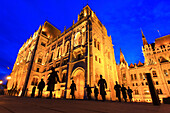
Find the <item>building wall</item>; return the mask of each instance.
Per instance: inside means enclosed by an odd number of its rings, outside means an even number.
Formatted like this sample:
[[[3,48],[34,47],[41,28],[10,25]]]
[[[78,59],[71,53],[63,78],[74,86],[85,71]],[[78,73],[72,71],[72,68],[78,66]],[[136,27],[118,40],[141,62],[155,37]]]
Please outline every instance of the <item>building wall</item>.
[[[42,78],[44,80],[46,85],[43,91],[43,96],[45,97],[49,96],[49,91],[47,91],[47,86],[48,78],[51,72],[51,67],[54,67],[57,72],[59,76],[60,83],[55,84],[54,94],[55,98],[63,98],[66,93],[66,98],[71,98],[70,93],[70,89],[71,81],[74,80],[77,86],[77,90],[75,93],[77,99],[86,99],[86,89],[87,85],[91,86],[93,91],[94,85],[97,85],[99,79],[100,73],[106,81],[108,86],[106,90],[107,95],[106,96],[107,100],[115,99],[113,87],[115,82],[118,78],[116,71],[116,66],[113,47],[111,39],[107,34],[107,30],[106,29],[88,5],[79,13],[77,23],[73,23],[71,27],[67,29],[65,28],[63,33],[48,22],[47,21],[33,34],[35,35],[26,42],[27,48],[24,44],[21,48],[17,57],[16,63],[14,65],[13,71],[11,74],[11,79],[8,83],[8,89],[11,89],[13,83],[17,90],[20,89],[20,94],[22,89],[25,82],[25,79],[28,74],[28,69],[31,64],[30,63],[31,59],[33,59],[32,67],[27,87],[28,89],[27,96],[30,96],[32,92],[32,88],[37,85]],[[36,50],[34,49],[38,36],[39,38],[37,48]],[[33,52],[35,51],[35,58],[31,57]],[[38,89],[36,89],[36,97],[38,94]],[[92,93],[92,97],[94,98],[94,93]],[[28,61],[24,58],[27,57]],[[101,99],[100,95],[98,99]],[[16,81],[18,83],[15,85]],[[24,61],[22,64],[22,60]]]

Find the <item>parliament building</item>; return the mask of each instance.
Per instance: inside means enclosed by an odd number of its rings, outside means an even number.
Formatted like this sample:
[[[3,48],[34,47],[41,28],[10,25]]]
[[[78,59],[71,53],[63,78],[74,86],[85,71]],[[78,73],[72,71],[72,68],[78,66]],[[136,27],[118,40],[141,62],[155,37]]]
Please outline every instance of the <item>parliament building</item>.
[[[151,44],[148,44],[144,35],[142,31],[143,48],[142,46],[145,62],[143,63],[132,64],[128,65],[121,50],[120,52],[120,64],[116,64],[113,45],[111,36],[107,36],[107,31],[104,25],[100,21],[95,14],[87,4],[83,9],[78,15],[78,19],[75,24],[74,19],[71,27],[67,29],[65,27],[63,32],[62,32],[50,23],[47,21],[42,25],[40,25],[39,29],[23,44],[18,53],[17,58],[13,67],[12,73],[10,74],[11,78],[8,82],[7,86],[8,90],[14,89],[14,88],[18,90],[20,96],[23,92],[27,93],[23,95],[31,96],[32,90],[33,87],[38,85],[42,78],[46,85],[43,91],[43,97],[49,97],[49,91],[47,91],[47,86],[48,78],[51,72],[51,68],[54,67],[59,77],[60,82],[56,82],[53,94],[54,98],[71,98],[70,89],[71,81],[74,80],[77,88],[75,92],[75,99],[86,99],[86,88],[88,84],[92,89],[92,97],[94,97],[93,87],[97,85],[101,74],[107,83],[106,96],[106,100],[116,100],[116,94],[114,89],[115,81],[125,85],[125,87],[129,86],[133,91],[133,101],[144,102],[151,102],[151,98],[148,87],[147,82],[144,75],[149,72],[152,76],[157,91],[161,100],[166,97],[170,97],[170,35],[169,35],[155,39],[155,43]],[[38,96],[38,89],[36,89],[36,96]],[[101,99],[101,96],[98,97]]]

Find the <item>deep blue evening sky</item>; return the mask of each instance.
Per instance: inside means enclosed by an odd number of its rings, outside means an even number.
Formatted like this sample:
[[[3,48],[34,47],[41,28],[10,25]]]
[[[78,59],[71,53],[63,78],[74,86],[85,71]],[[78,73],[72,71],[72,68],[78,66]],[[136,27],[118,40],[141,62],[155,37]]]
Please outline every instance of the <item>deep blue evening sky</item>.
[[[91,8],[96,14],[100,20],[105,26],[108,32],[108,35],[112,35],[112,41],[114,46],[116,62],[119,63],[119,59],[120,49],[121,48],[126,60],[128,64],[132,63],[136,63],[139,61],[144,62],[142,51],[142,40],[140,28],[142,28],[148,42],[149,43],[153,43],[155,39],[159,37],[157,30],[159,30],[162,36],[170,34],[170,0],[88,0],[88,3]],[[0,4],[0,79],[4,80],[6,75],[10,74],[11,71],[6,68],[7,65],[12,69],[16,59],[19,49],[22,45],[30,36],[34,31],[38,29],[39,25],[44,23],[47,20],[63,32],[64,26],[69,27],[72,25],[73,18],[77,22],[77,16],[80,12],[82,8],[87,4],[86,0],[31,0],[2,0]]]

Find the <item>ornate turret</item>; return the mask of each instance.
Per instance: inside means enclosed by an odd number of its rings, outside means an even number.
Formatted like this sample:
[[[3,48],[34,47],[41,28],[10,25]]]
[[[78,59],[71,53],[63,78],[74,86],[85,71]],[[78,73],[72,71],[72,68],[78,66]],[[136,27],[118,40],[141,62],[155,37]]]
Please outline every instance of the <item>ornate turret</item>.
[[[120,65],[122,63],[126,63],[124,56],[120,48]]]
[[[143,43],[143,46],[148,45],[147,41],[144,35],[142,30],[141,29]]]

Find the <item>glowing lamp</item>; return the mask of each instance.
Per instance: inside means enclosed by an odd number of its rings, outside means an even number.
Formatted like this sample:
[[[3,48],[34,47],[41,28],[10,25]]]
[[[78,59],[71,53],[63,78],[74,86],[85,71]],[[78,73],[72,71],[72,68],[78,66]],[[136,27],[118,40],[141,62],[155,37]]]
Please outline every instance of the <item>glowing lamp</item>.
[[[0,84],[4,83],[2,82],[4,81],[0,80]]]
[[[7,76],[7,78],[5,79],[10,80],[11,78],[11,76]]]

